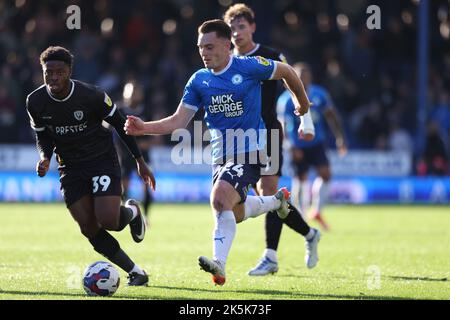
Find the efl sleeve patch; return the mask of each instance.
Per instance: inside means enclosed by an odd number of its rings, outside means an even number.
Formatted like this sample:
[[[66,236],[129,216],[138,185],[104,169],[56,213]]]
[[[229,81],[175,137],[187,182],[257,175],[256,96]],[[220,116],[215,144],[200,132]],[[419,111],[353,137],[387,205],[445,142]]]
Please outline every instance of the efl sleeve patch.
[[[259,64],[263,65],[264,66],[269,66],[270,64],[270,62],[268,60],[261,56],[256,56],[256,58]]]
[[[113,105],[113,103],[110,97],[105,93],[104,94],[104,101],[107,106],[112,107]]]

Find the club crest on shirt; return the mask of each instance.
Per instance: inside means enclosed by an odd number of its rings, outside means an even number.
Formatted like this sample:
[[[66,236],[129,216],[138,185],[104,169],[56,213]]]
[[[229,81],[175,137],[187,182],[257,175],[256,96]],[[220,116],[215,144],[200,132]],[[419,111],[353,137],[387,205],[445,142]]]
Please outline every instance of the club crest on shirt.
[[[83,119],[84,113],[83,115],[83,111],[77,110],[79,111],[75,111],[74,114],[75,119],[79,121]]]
[[[259,64],[263,65],[264,66],[269,66],[270,64],[270,62],[268,60],[261,56],[256,56],[256,58]]]
[[[232,78],[232,80],[231,78],[233,84],[238,85],[242,83],[243,79],[243,77],[239,74],[235,74]]]

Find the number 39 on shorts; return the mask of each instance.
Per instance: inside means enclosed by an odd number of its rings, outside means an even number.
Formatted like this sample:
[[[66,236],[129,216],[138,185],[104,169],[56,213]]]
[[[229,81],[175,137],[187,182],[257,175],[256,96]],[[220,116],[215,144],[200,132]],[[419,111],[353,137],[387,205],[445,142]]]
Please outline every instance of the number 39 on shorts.
[[[101,191],[104,192],[107,190],[111,182],[111,178],[110,177],[106,175],[101,175],[103,176],[95,176],[92,178],[93,186],[93,193],[96,193],[99,189],[99,187],[101,187]]]

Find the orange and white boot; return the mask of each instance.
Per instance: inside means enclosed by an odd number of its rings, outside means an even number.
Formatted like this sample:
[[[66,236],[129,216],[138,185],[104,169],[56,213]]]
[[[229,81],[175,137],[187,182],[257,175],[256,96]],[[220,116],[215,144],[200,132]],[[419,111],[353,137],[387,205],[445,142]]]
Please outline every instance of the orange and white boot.
[[[290,211],[289,209],[289,205],[288,201],[289,201],[291,195],[287,188],[283,187],[284,188],[279,189],[275,195],[274,196],[281,202],[280,207],[280,208],[276,210],[278,215],[280,219],[284,219],[288,216]]]
[[[324,218],[322,217],[320,212],[316,211],[313,211],[310,215],[310,219],[316,221],[324,231],[329,231],[330,229],[329,225],[325,222]]]
[[[225,271],[222,265],[219,261],[208,259],[207,257],[201,256],[198,259],[201,269],[207,272],[212,274],[212,279],[215,284],[220,286],[224,285],[224,284],[226,280]]]

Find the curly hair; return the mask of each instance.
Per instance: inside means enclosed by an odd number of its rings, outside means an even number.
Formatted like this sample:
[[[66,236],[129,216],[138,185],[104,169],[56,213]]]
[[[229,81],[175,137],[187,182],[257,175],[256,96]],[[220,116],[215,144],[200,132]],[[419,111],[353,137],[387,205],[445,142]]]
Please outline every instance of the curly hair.
[[[51,61],[61,61],[72,67],[74,57],[69,50],[63,47],[59,46],[50,46],[40,54],[40,62],[43,66],[46,62]]]
[[[235,19],[241,17],[245,19],[251,24],[255,22],[255,16],[253,10],[245,4],[241,3],[238,3],[228,8],[223,17],[223,20],[228,24]]]

